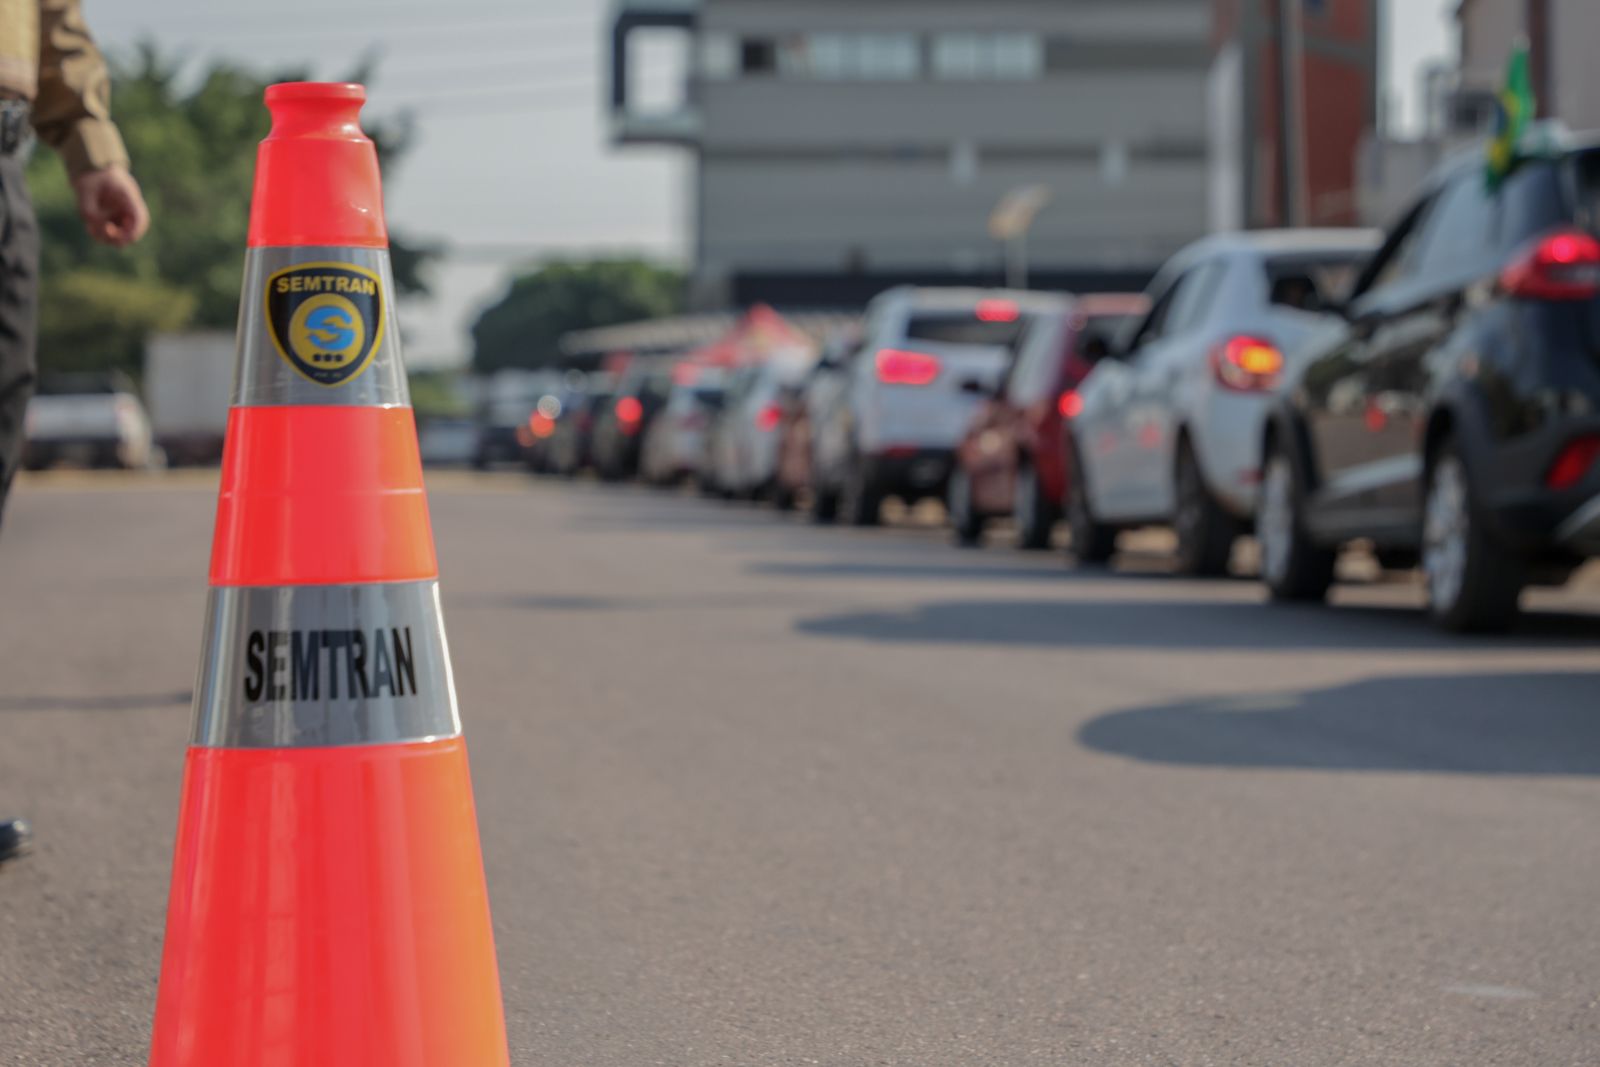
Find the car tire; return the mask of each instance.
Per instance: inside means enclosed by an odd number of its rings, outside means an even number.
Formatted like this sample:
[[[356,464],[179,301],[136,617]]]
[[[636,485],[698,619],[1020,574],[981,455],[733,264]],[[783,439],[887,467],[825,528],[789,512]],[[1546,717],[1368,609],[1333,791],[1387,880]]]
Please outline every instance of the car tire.
[[[1227,574],[1237,531],[1235,521],[1216,501],[1207,486],[1192,447],[1185,443],[1180,449],[1175,471],[1175,501],[1174,529],[1177,536],[1176,567],[1180,574],[1198,577],[1215,577]]]
[[[853,457],[847,467],[839,502],[840,514],[844,521],[855,527],[872,527],[880,523],[883,494],[872,469],[871,460],[858,455]]]
[[[946,495],[946,503],[955,543],[961,547],[980,547],[986,523],[985,517],[975,509],[972,498],[972,488],[970,474],[958,462],[950,477]]]
[[[1071,467],[1071,482],[1068,488],[1067,519],[1071,535],[1070,553],[1079,565],[1098,566],[1107,563],[1115,553],[1117,532],[1116,528],[1099,522],[1095,516],[1088,496],[1086,481],[1081,461],[1074,458]]]
[[[1314,543],[1307,530],[1304,515],[1304,489],[1294,462],[1280,447],[1269,451],[1262,468],[1263,474],[1257,510],[1256,535],[1261,547],[1261,576],[1273,600],[1283,602],[1324,601],[1333,581],[1337,551]]]
[[[770,501],[774,509],[782,514],[794,510],[796,503],[796,494],[793,488],[774,482],[770,492]]]
[[[1019,462],[1015,478],[1013,510],[1017,548],[1024,550],[1044,550],[1050,547],[1056,519],[1056,507],[1045,495],[1036,469],[1031,462],[1024,460]]]
[[[1524,564],[1494,540],[1480,518],[1465,463],[1453,441],[1446,439],[1434,454],[1425,475],[1422,541],[1422,563],[1429,615],[1436,624],[1452,632],[1491,632],[1507,629],[1517,617],[1519,597],[1527,581]]]
[[[837,490],[818,487],[812,487],[810,513],[813,522],[820,525],[829,525],[837,520],[839,505],[839,495]]]

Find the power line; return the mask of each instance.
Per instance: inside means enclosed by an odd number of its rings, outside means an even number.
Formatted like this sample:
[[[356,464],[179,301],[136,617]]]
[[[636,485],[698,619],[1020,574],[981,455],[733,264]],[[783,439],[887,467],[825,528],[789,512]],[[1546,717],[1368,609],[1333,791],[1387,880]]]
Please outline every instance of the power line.
[[[512,16],[500,16],[482,20],[456,18],[447,22],[427,22],[397,25],[366,20],[342,25],[319,23],[311,35],[305,26],[287,26],[283,23],[294,19],[276,18],[270,24],[248,25],[197,31],[190,25],[137,24],[136,31],[164,40],[200,43],[226,42],[248,44],[264,39],[296,38],[311,44],[332,37],[362,37],[378,43],[388,37],[420,34],[436,35],[502,29],[509,31],[547,31],[557,28],[583,29],[593,32],[598,28],[594,18],[529,19]]]
[[[409,63],[399,68],[400,76],[395,78],[386,73],[385,57],[379,56],[375,63],[376,70],[371,79],[371,84],[387,89],[422,89],[432,87],[441,92],[459,87],[461,77],[501,73],[541,73],[551,70],[569,70],[577,66],[587,71],[596,69],[596,57],[589,55],[559,57],[563,62],[522,60],[461,66],[443,66],[431,69]]]

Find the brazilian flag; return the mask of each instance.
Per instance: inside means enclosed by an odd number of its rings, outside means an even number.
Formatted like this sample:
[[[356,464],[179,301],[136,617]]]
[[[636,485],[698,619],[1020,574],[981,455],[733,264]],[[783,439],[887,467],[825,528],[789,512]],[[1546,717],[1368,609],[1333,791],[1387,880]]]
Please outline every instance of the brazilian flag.
[[[1486,175],[1489,191],[1494,191],[1519,163],[1519,144],[1536,111],[1536,100],[1532,88],[1528,45],[1520,41],[1509,56],[1505,85],[1498,95],[1493,138],[1488,146]]]

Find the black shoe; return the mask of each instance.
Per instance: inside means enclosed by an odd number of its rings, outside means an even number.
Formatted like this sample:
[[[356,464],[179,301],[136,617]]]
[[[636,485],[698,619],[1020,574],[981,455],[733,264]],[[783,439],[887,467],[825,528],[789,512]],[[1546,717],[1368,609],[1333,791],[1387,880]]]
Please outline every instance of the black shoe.
[[[33,834],[30,827],[24,820],[16,820],[0,821],[0,862],[10,859],[21,857],[31,851]]]

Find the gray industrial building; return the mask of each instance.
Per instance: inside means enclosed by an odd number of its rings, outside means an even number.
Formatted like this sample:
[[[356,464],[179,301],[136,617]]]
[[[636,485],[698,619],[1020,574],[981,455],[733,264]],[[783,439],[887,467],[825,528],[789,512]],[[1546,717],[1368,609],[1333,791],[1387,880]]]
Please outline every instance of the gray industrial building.
[[[707,308],[764,300],[788,306],[856,304],[892,281],[994,282],[1002,275],[1003,249],[987,232],[991,212],[1008,191],[1041,184],[1052,193],[1029,238],[1029,258],[1036,283],[1078,288],[1135,286],[1166,256],[1207,227],[1207,86],[1211,55],[1212,0],[621,0],[614,13],[611,109],[616,144],[677,144],[692,153],[694,304]],[[641,31],[681,33],[686,46],[686,83],[675,107],[649,112],[636,103],[631,45]]]

